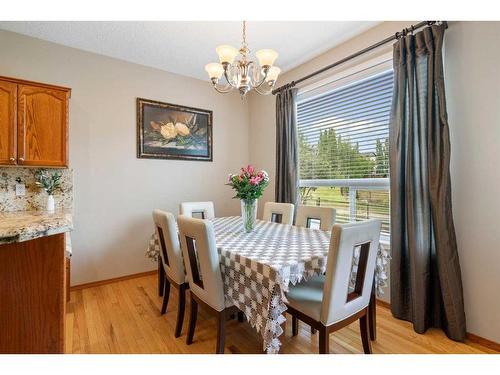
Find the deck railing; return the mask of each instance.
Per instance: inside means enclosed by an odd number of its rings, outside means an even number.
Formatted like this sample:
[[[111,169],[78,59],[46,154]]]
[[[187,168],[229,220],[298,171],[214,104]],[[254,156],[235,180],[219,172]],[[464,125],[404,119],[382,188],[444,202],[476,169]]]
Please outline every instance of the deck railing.
[[[389,187],[389,178],[368,178],[364,179],[322,179],[300,180],[301,194],[302,204],[333,207],[337,209],[337,222],[341,223],[345,222],[365,220],[372,218],[379,218],[382,222],[381,241],[388,244],[390,237],[390,210]],[[324,188],[338,188],[337,194],[331,194]]]

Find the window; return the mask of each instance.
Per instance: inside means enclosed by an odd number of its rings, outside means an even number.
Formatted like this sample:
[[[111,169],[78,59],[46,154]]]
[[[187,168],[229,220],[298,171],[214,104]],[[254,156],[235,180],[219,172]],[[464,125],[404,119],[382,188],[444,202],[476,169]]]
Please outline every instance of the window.
[[[377,218],[382,219],[382,240],[388,241],[390,227],[389,194],[389,164],[388,145],[389,123],[393,89],[393,73],[389,64],[385,63],[330,84],[327,90],[323,86],[321,94],[299,93],[297,108],[300,190],[302,204],[336,207],[337,211],[337,219],[339,223]]]

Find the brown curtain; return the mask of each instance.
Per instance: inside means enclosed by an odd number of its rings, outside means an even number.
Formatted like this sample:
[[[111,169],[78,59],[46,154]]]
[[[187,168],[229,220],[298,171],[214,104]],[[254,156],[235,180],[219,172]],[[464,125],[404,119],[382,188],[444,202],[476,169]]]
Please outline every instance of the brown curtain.
[[[298,148],[296,118],[296,103],[297,89],[293,88],[288,88],[279,92],[276,96],[276,185],[275,196],[276,202],[297,204],[299,193],[298,162]]]
[[[390,129],[391,209],[391,308],[394,316],[412,322],[416,332],[423,333],[429,327],[441,327],[451,339],[461,341],[465,339],[466,329],[461,274],[452,213],[450,175],[449,171],[450,157],[449,129],[446,108],[442,50],[445,25],[433,25],[414,35],[406,35],[394,44],[394,93]]]

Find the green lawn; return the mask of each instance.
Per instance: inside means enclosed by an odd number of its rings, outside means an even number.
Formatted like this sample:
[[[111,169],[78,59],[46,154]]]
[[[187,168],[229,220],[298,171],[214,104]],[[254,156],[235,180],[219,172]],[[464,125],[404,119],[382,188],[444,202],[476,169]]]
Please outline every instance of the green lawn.
[[[301,188],[301,196],[302,204],[332,207],[336,208],[337,212],[337,223],[350,222],[349,193],[348,188],[319,187],[317,188]],[[358,221],[373,218],[377,218],[382,220],[382,231],[385,235],[389,233],[389,221],[390,213],[389,204],[390,200],[388,191],[376,190],[358,190],[356,198],[356,220]]]

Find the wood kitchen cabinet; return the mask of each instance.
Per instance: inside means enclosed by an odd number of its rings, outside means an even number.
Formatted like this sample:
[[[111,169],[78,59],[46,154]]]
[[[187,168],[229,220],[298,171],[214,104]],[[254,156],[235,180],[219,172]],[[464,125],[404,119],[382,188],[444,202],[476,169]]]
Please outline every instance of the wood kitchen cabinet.
[[[17,154],[17,84],[0,80],[0,165],[16,164]]]
[[[65,233],[60,233],[27,241],[5,244],[0,244],[0,354],[17,353],[29,354],[64,353],[66,301],[65,280]]]
[[[39,167],[68,167],[68,115],[69,101],[71,90],[67,88],[4,77],[0,77],[0,165],[17,165]]]

